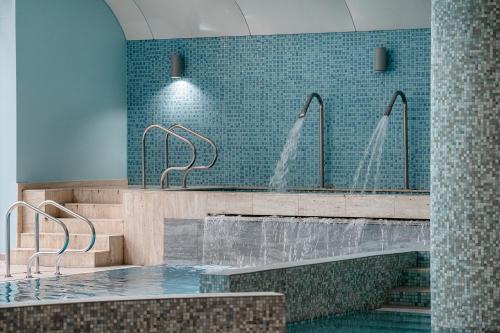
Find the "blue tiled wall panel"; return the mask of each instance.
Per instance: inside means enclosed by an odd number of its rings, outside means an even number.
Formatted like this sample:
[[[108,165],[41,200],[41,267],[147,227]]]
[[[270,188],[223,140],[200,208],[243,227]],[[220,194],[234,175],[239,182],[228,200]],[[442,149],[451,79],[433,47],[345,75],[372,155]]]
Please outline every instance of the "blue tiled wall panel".
[[[358,165],[369,139],[394,91],[400,89],[407,94],[409,101],[410,186],[415,189],[429,189],[430,105],[430,29],[413,30],[266,36],[136,41],[128,41],[128,176],[131,184],[139,184],[141,180],[141,136],[144,128],[153,123],[169,125],[179,122],[203,133],[215,141],[219,149],[219,159],[215,167],[207,172],[193,172],[189,179],[189,185],[234,185],[257,186],[267,185],[291,127],[308,94],[314,91],[322,95],[326,104],[325,150],[326,156],[326,183],[339,187],[350,187]],[[296,161],[291,167],[288,182],[290,186],[318,186],[318,113],[315,105],[306,119]],[[383,155],[379,186],[385,188],[398,188],[402,186],[402,114],[400,103],[391,117]],[[152,133],[147,139],[147,184],[158,184],[163,165],[163,141],[160,133]],[[374,73],[373,68],[373,48],[386,45],[390,53],[390,64],[386,73]],[[183,80],[169,79],[169,54],[179,52],[185,57],[186,68]],[[187,161],[186,147],[173,143],[169,156],[170,163],[176,165]],[[208,160],[209,147],[199,143],[200,164]],[[173,183],[178,183],[179,175],[171,178]]]

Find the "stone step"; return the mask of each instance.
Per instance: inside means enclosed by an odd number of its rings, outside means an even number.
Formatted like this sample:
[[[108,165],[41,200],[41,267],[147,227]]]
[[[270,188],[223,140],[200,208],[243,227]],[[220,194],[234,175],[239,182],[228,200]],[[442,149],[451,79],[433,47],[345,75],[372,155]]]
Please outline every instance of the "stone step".
[[[112,235],[123,235],[124,231],[124,223],[122,219],[89,219],[93,224],[97,234]],[[59,218],[67,227],[70,234],[90,234],[91,232],[87,224],[76,218]],[[40,223],[40,233],[60,233],[62,229],[60,226],[55,223],[43,219]],[[23,227],[22,231],[27,233],[34,232],[34,224],[32,220],[28,222],[23,222]]]
[[[95,250],[83,253],[66,253],[61,263],[61,267],[78,267],[85,268],[98,267],[122,265],[123,263],[123,251],[117,253],[107,250]],[[29,259],[35,251],[31,248],[14,248],[11,253],[11,261],[13,265],[26,265]],[[55,266],[57,255],[44,255],[40,257],[40,265],[45,266]],[[42,249],[42,251],[50,251],[53,249]]]
[[[431,297],[430,288],[426,287],[409,287],[405,286],[396,288],[390,291],[388,302],[390,305],[409,306],[426,307],[430,307]]]
[[[412,313],[401,313],[377,311],[365,312],[356,314],[340,315],[335,315],[314,320],[312,323],[307,321],[289,324],[287,332],[334,332],[358,333],[363,332],[383,332],[388,333],[393,332],[398,333],[405,332],[426,333],[430,332],[431,324],[431,319],[429,315]]]
[[[72,211],[85,217],[89,219],[122,219],[122,204],[106,204],[84,203],[66,203],[65,206]],[[59,217],[68,218],[73,217],[63,212],[60,212]]]
[[[430,252],[428,251],[421,251],[417,252],[417,267],[421,267],[428,268],[430,267]]]
[[[37,206],[43,201],[48,200],[52,200],[59,203],[71,202],[73,199],[73,190],[68,188],[69,189],[50,189],[28,190],[23,190],[23,200],[27,202],[32,205]],[[34,220],[35,214],[32,210],[26,209],[22,209],[23,224],[25,222],[32,223]],[[55,214],[58,214],[58,210],[54,207],[50,206],[46,206],[44,210],[49,214],[55,216]]]
[[[40,248],[58,249],[64,244],[64,234],[56,233],[40,233]],[[110,244],[119,242],[123,243],[123,235],[97,235],[93,249],[98,250],[110,250]],[[69,234],[69,249],[83,249],[89,244],[91,237],[89,234]],[[34,248],[34,233],[22,233],[20,239],[20,248]]]
[[[73,198],[74,202],[79,203],[90,203],[113,204],[121,204],[123,195],[121,189],[102,188],[98,189],[94,188],[75,188],[73,191]]]
[[[418,267],[414,268],[410,268],[403,271],[403,285],[411,287],[430,287],[430,268],[422,267]]]
[[[431,308],[429,307],[404,306],[401,306],[395,305],[388,304],[384,305],[380,308],[375,311],[382,312],[391,312],[406,313],[427,314],[431,315]]]

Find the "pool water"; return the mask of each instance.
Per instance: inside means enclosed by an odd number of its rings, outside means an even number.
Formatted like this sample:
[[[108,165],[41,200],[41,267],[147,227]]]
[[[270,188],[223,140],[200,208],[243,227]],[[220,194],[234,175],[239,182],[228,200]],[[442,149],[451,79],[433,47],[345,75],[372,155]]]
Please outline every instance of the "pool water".
[[[315,320],[289,324],[287,326],[287,333],[359,333],[405,333],[409,332],[422,333],[431,333],[431,319],[430,315],[392,312],[370,312],[368,313],[360,313],[341,316],[332,316]]]
[[[200,274],[228,267],[216,266],[160,266],[131,268],[105,271],[91,273],[56,277],[38,278],[0,283],[0,304],[20,303],[47,300],[84,299],[94,297],[133,296],[152,296],[168,294],[184,294],[199,293]]]

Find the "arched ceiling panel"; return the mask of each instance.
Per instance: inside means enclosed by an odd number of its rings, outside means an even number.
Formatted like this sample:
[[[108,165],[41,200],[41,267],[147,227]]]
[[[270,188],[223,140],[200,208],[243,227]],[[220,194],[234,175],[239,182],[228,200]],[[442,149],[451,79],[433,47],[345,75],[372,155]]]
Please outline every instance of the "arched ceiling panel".
[[[138,7],[133,0],[105,0],[117,18],[124,32],[126,39],[131,40],[153,39],[154,37],[149,28],[145,18]]]
[[[228,36],[240,36],[249,34],[248,29],[243,16],[237,4],[232,0],[135,0],[136,4],[140,7],[147,20],[155,38],[159,39],[180,38],[205,37]]]
[[[429,28],[431,16],[431,0],[105,0],[111,8],[121,25],[128,40],[234,36],[283,34],[384,30],[419,28]]]
[[[236,0],[240,6],[249,24],[250,30],[253,35],[288,34],[323,32],[331,32],[354,31],[354,26],[348,9],[344,0]]]
[[[431,0],[346,0],[356,26],[356,30],[360,31],[381,30],[407,29],[418,28],[430,28],[431,24]]]

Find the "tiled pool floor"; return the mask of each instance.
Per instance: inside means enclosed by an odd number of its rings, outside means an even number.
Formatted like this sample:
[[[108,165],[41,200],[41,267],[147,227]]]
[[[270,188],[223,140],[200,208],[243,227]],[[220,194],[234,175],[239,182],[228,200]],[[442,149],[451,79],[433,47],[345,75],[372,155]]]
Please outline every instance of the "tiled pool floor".
[[[341,316],[333,316],[315,320],[289,324],[286,333],[384,333],[405,333],[409,332],[422,333],[431,333],[431,319],[430,315],[406,313],[384,312],[370,312],[368,313],[353,314]]]

